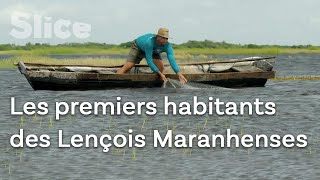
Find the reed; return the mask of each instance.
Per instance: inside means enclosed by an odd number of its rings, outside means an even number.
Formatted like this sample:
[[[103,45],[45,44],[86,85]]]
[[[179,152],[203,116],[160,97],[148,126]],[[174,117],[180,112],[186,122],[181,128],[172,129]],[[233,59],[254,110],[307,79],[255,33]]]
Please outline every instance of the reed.
[[[132,160],[137,160],[137,156],[136,158],[137,154],[137,153],[135,149],[133,149],[132,152]]]
[[[20,117],[20,122],[19,127],[22,128],[24,127],[24,123],[25,121],[23,116]]]
[[[15,62],[11,59],[4,59],[6,60],[1,60],[0,63],[0,69],[10,69],[15,68],[15,64],[14,66]]]
[[[270,79],[272,80],[279,81],[283,81],[298,80],[320,80],[320,76],[289,76],[287,77],[277,77]]]

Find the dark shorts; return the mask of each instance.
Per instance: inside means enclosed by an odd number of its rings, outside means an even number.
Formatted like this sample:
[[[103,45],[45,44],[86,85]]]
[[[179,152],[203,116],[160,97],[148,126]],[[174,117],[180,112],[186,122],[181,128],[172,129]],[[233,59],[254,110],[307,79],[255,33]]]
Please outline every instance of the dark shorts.
[[[127,62],[131,62],[135,64],[139,64],[144,57],[145,59],[145,53],[137,46],[135,42],[133,42],[127,59]],[[158,53],[153,53],[152,58],[155,59],[162,60],[162,58],[160,54]]]

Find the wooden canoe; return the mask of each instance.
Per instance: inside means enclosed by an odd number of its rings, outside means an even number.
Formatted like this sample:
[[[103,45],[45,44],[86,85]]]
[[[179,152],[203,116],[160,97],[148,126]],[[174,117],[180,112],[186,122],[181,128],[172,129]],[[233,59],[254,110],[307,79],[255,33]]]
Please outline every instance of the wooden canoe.
[[[130,74],[117,74],[113,73],[120,67],[83,66],[38,64],[26,63],[19,61],[18,66],[21,73],[24,74],[29,83],[34,90],[95,90],[102,89],[125,88],[142,88],[161,87],[163,83],[156,74],[151,73],[150,68],[142,66],[134,68]],[[180,69],[189,82],[201,83],[225,87],[235,88],[240,87],[259,87],[264,86],[268,79],[274,77],[275,73],[272,69],[272,65],[269,63],[267,68],[257,66],[252,63],[265,59],[243,59],[236,61],[224,62],[211,62],[180,64]],[[172,79],[178,79],[177,75],[171,72],[165,72],[166,77]]]

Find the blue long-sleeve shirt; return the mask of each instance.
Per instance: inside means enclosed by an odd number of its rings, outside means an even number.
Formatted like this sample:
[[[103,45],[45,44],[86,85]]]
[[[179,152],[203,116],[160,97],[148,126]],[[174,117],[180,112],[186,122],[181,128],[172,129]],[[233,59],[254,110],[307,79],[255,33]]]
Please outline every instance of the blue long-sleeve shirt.
[[[145,52],[145,55],[147,63],[152,70],[153,72],[158,73],[159,70],[158,69],[156,65],[154,64],[152,56],[153,53],[159,53],[166,52],[167,56],[168,59],[172,69],[173,69],[175,73],[178,73],[179,72],[179,68],[177,64],[174,56],[173,49],[170,43],[168,41],[164,46],[160,46],[156,44],[156,35],[149,33],[151,34],[146,34],[139,37],[135,40],[135,41],[137,45],[141,50]]]

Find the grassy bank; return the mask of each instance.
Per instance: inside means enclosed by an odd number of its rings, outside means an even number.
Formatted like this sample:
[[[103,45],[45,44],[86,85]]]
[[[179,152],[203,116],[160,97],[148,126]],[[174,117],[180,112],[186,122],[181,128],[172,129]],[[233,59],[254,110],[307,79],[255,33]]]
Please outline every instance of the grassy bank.
[[[15,64],[16,64],[20,61],[22,61],[26,63],[36,63],[45,64],[58,65],[56,64],[63,65],[87,65],[104,66],[123,65],[126,61],[126,59],[122,59],[102,58],[79,58],[73,59],[75,58],[57,59],[51,58],[47,56],[33,55],[18,55],[11,58],[5,59],[0,61],[0,68],[15,68]],[[189,54],[178,54],[180,55],[176,55],[177,63],[190,60],[194,60],[195,57]],[[208,60],[208,56],[201,55],[197,55],[199,56],[196,56],[197,60]],[[146,61],[141,61],[140,65],[141,64],[146,64]]]
[[[259,49],[253,48],[177,48],[173,50],[177,56],[183,54],[197,55],[201,54],[208,55],[262,55],[267,54],[271,55],[284,54],[299,54],[303,53],[307,54],[318,53],[320,54],[320,49],[303,49],[281,48],[263,48]],[[27,50],[6,50],[0,51],[0,54],[13,55],[37,55],[68,54],[102,54],[100,55],[107,54],[105,55],[114,54],[128,54],[130,48],[111,48],[107,49],[97,48],[92,48],[80,47],[82,48],[74,47],[46,47],[44,48],[38,48]]]
[[[21,61],[28,62],[54,64],[69,64],[102,65],[119,65],[124,63],[125,59],[92,58],[70,59],[57,60],[46,56],[58,54],[60,55],[73,54],[109,55],[114,54],[123,55],[127,55],[133,42],[127,42],[118,45],[101,43],[70,43],[54,45],[36,43],[36,44],[28,43],[24,45],[4,44],[0,45],[0,55],[13,55],[13,58],[6,59],[0,61],[0,68],[14,68],[13,64]],[[249,45],[232,44],[224,42],[215,42],[206,40],[204,41],[190,41],[180,44],[172,44],[174,49],[176,59],[181,62],[190,60],[199,61],[206,61],[211,60],[208,55],[272,55],[285,54],[320,53],[320,46],[305,45],[291,46],[267,45],[261,45],[247,44]]]
[[[60,54],[127,54],[129,51],[129,49],[123,48],[112,48],[108,49],[92,48],[87,48],[69,47],[40,47],[42,48],[38,48],[27,50],[12,50],[0,51],[0,54],[17,55],[41,55]]]
[[[207,40],[203,41],[189,41],[185,43],[179,44],[172,44],[176,55],[185,54],[197,55],[201,54],[206,55],[228,55],[233,54],[237,55],[246,54],[250,55],[265,54],[286,54],[309,53],[320,53],[320,46],[306,45],[281,46],[279,45],[260,45],[250,44],[244,45],[238,44],[234,44],[223,42],[215,42]],[[38,55],[61,54],[127,54],[133,42],[128,42],[117,45],[113,44],[99,43],[87,42],[89,43],[68,43],[55,45],[35,43],[37,44],[28,43],[24,45],[4,44],[0,44],[0,54],[17,55]]]
[[[72,59],[62,59],[62,60],[50,58],[45,56],[44,56],[43,56],[23,55],[25,56],[18,56],[0,61],[0,68],[4,69],[7,68],[16,68],[15,64],[16,64],[20,61],[22,61],[26,63],[37,63],[46,64],[57,65],[55,64],[64,65],[88,65],[105,66],[120,65],[124,64],[126,60],[124,59],[120,59],[100,58],[92,58]]]

